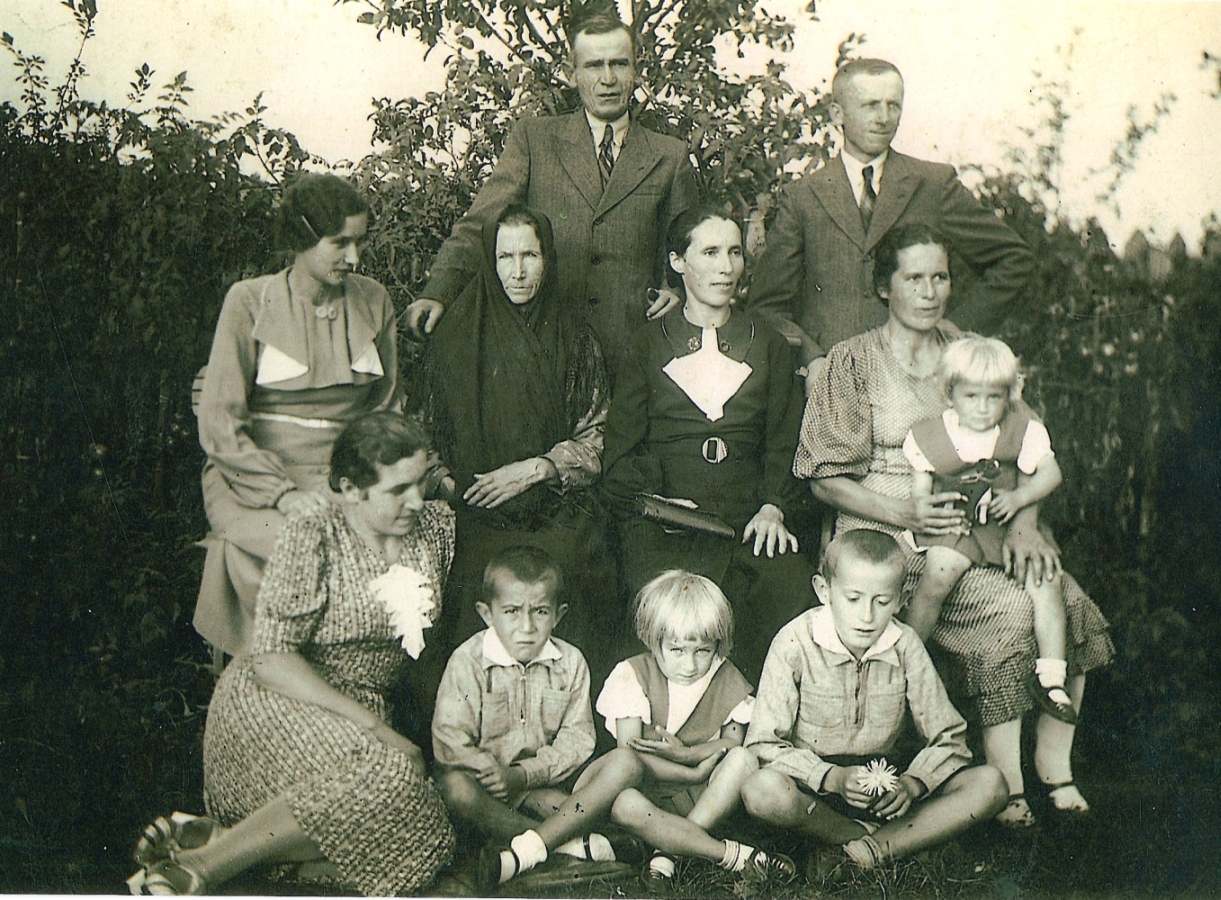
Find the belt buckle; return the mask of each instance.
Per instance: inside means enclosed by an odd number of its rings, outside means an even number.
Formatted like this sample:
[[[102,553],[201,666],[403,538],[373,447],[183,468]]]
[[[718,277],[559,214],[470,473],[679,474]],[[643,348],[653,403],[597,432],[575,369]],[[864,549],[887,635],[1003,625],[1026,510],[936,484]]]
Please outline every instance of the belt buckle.
[[[705,461],[711,464],[718,464],[722,462],[727,458],[728,454],[727,446],[722,438],[714,436],[705,440],[701,448],[701,454]]]

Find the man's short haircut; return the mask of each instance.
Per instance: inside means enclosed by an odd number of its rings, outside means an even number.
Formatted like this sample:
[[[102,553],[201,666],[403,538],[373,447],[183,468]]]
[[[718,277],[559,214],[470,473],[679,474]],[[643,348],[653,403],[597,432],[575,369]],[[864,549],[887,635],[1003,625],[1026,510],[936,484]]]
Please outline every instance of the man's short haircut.
[[[487,564],[484,571],[481,589],[481,600],[490,605],[498,595],[498,585],[494,577],[497,571],[508,573],[520,582],[527,585],[544,584],[548,585],[548,596],[554,608],[558,607],[558,598],[562,589],[562,577],[560,571],[546,551],[536,546],[528,545],[513,545],[500,551]]]
[[[347,425],[336,441],[332,450],[328,480],[330,488],[337,493],[341,490],[340,480],[345,478],[362,491],[376,484],[380,478],[376,465],[390,466],[423,450],[429,454],[433,448],[431,438],[424,426],[417,421],[388,410],[364,415]]]
[[[577,39],[581,34],[598,35],[609,34],[621,29],[627,34],[631,43],[633,63],[638,52],[638,45],[636,36],[632,29],[619,19],[616,15],[608,10],[600,12],[575,20],[567,30],[570,53],[570,59],[575,65],[575,52]]]
[[[901,569],[905,568],[906,562],[902,549],[894,538],[885,532],[869,529],[856,529],[840,533],[827,546],[822,566],[822,574],[828,581],[833,580],[836,571],[842,559],[847,558],[860,560],[879,567],[894,562]]]
[[[894,64],[882,59],[867,58],[865,59],[853,59],[846,62],[836,71],[832,81],[832,94],[834,98],[840,96],[843,89],[850,80],[859,75],[877,75],[893,73],[902,78],[900,71]]]
[[[659,651],[665,639],[711,641],[717,644],[717,655],[726,659],[732,651],[734,626],[732,608],[720,588],[710,579],[687,571],[675,569],[662,572],[643,586],[634,600],[633,618],[637,636],[653,652]]]
[[[955,341],[944,349],[936,374],[943,393],[948,398],[955,385],[962,382],[967,382],[1005,388],[1008,392],[1008,400],[1012,403],[1021,400],[1022,388],[1019,362],[1009,346],[1000,340],[976,335],[971,335]]]

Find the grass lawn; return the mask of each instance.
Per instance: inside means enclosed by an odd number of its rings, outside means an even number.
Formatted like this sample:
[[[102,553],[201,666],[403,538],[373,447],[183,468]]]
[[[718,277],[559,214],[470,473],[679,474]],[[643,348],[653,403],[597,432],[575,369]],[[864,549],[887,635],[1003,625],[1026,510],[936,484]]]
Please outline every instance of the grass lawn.
[[[632,868],[607,877],[587,878],[581,867],[552,864],[507,886],[502,896],[605,898],[664,896],[672,898],[882,898],[957,898],[1146,897],[1221,896],[1221,808],[1218,772],[1173,773],[1165,759],[1089,726],[1087,717],[1078,737],[1079,780],[1095,812],[1084,822],[1065,821],[1051,813],[1041,792],[1029,792],[1041,824],[1025,832],[1005,831],[991,822],[942,847],[867,873],[854,869],[834,847],[812,851],[787,835],[768,833],[749,821],[734,822],[727,831],[740,839],[790,854],[801,872],[790,884],[755,882],[738,878],[702,862],[681,862],[672,893],[649,894]],[[15,802],[12,795],[0,813],[0,891],[120,893],[134,866],[128,861],[142,814],[118,809],[110,821],[85,823],[76,834],[57,830],[51,808]],[[252,874],[225,885],[225,895],[331,893],[324,888],[271,880],[264,874]],[[167,804],[159,798],[132,799],[132,804],[168,811],[173,806],[199,812],[197,776],[190,759],[175,766],[181,793]],[[461,877],[449,877],[436,886],[437,893],[459,892],[464,885]],[[71,796],[50,799],[70,805]],[[98,774],[114,778],[122,769]]]

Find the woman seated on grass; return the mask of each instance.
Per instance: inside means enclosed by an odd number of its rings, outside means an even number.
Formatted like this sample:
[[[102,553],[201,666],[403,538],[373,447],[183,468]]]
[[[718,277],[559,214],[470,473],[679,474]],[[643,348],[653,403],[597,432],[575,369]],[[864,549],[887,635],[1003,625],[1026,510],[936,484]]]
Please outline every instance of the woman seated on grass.
[[[174,814],[149,825],[134,854],[142,867],[128,882],[134,894],[205,894],[256,864],[325,861],[345,884],[365,895],[384,896],[416,892],[427,886],[454,851],[454,833],[416,745],[389,727],[386,692],[399,683],[413,656],[418,656],[453,553],[454,516],[443,502],[422,499],[432,448],[421,426],[385,411],[357,419],[338,436],[329,463],[334,502],[289,518],[277,543],[260,590],[248,654],[237,657],[220,676],[210,704],[203,742],[205,800],[210,818]]]

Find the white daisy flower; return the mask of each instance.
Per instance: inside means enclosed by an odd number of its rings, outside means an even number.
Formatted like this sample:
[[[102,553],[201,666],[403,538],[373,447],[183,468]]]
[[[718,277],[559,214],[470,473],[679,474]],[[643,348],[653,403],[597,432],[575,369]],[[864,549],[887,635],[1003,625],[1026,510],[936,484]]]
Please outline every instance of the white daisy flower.
[[[857,782],[862,791],[876,797],[884,794],[894,789],[898,782],[898,771],[883,758],[871,760],[868,764],[859,767]]]

